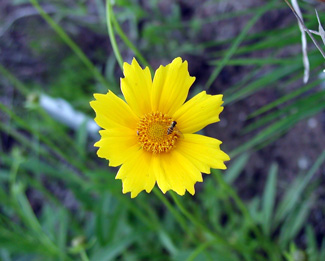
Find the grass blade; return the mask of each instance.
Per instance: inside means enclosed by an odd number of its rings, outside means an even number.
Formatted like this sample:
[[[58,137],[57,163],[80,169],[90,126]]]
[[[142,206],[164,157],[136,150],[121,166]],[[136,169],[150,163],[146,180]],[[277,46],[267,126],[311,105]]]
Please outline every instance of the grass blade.
[[[262,200],[262,218],[263,216],[262,226],[264,233],[269,236],[271,233],[271,228],[272,216],[274,208],[276,193],[276,183],[277,179],[278,167],[276,164],[272,164],[270,168]]]
[[[233,56],[237,49],[244,39],[249,31],[252,27],[264,13],[268,11],[270,7],[272,7],[275,1],[272,1],[264,6],[263,8],[259,9],[253,17],[245,26],[238,37],[234,40],[232,45],[227,51],[222,61],[217,68],[215,68],[213,72],[211,74],[205,86],[205,89],[209,89],[211,85],[217,77],[221,71],[228,62],[232,56]]]

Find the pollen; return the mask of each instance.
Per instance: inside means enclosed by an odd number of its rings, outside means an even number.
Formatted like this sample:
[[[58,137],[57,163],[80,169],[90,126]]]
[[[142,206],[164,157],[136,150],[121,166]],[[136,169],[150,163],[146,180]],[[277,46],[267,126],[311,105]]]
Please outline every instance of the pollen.
[[[160,112],[152,112],[154,113],[149,113],[140,119],[137,130],[138,140],[144,150],[155,154],[168,152],[174,148],[177,142],[180,137],[179,133],[176,131],[171,131],[173,132],[168,131],[174,120],[169,116]]]

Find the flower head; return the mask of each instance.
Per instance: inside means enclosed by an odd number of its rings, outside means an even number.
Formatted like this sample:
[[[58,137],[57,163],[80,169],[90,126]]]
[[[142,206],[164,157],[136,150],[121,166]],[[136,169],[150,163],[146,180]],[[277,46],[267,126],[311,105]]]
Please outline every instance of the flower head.
[[[163,193],[172,189],[180,195],[184,195],[186,190],[193,195],[195,193],[194,184],[203,181],[202,173],[210,174],[210,168],[226,169],[224,162],[229,160],[229,156],[220,149],[221,141],[210,137],[194,134],[209,124],[219,121],[219,115],[222,111],[222,95],[208,95],[204,90],[185,103],[189,90],[195,79],[189,75],[187,62],[178,57],[166,66],[160,66],[155,73],[153,81],[148,67],[142,69],[134,58],[131,64],[124,63],[123,69],[125,77],[121,79],[121,88],[125,101],[118,97],[111,90],[106,94],[94,94],[95,100],[90,103],[96,114],[95,120],[99,126],[103,128],[100,132],[102,138],[94,145],[100,148],[97,153],[99,157],[109,160],[109,166],[121,166],[115,178],[123,181],[123,193],[131,192],[131,198],[135,197],[143,190],[149,193],[156,183]]]

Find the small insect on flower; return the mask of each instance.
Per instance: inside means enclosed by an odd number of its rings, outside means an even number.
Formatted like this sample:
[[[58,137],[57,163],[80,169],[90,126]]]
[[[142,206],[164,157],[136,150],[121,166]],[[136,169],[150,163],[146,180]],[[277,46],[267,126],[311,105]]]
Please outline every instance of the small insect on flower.
[[[169,135],[174,132],[176,135],[182,138],[184,138],[184,136],[180,130],[176,127],[177,122],[176,121],[172,121],[171,125],[170,126],[167,131],[167,135]]]
[[[221,169],[226,169],[224,162],[230,159],[228,155],[219,148],[222,141],[196,133],[208,125],[219,121],[219,115],[222,111],[222,95],[208,95],[204,90],[186,102],[189,90],[195,79],[189,75],[187,62],[178,57],[166,66],[159,66],[152,80],[149,68],[142,69],[134,58],[131,64],[124,63],[123,69],[125,77],[121,79],[121,88],[125,101],[120,98],[110,91],[106,94],[94,94],[96,100],[89,103],[96,113],[95,122],[104,129],[100,131],[101,139],[94,145],[98,148],[97,155],[102,158],[109,160],[109,166],[121,166],[115,179],[121,179],[123,184],[123,193],[131,192],[131,198],[135,197],[143,190],[149,193],[156,183],[163,193],[169,190],[173,190],[180,195],[184,195],[187,190],[192,196],[195,192],[194,185],[198,182],[203,182],[202,173],[210,174],[210,168]]]
[[[177,123],[176,121],[172,121],[171,125],[170,126],[167,131],[167,135],[171,134],[173,131]]]

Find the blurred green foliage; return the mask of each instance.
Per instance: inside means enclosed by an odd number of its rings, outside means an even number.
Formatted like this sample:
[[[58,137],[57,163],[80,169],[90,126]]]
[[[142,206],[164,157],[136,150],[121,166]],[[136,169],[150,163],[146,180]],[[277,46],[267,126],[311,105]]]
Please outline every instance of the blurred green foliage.
[[[121,182],[114,180],[115,171],[98,159],[84,126],[75,132],[51,118],[38,104],[38,95],[44,93],[65,99],[76,108],[93,116],[88,105],[93,92],[106,92],[108,88],[118,92],[117,62],[112,52],[106,57],[106,50],[96,50],[89,54],[83,42],[71,36],[81,26],[107,40],[105,4],[99,0],[94,1],[98,16],[91,18],[87,11],[87,1],[53,1],[54,14],[47,14],[41,7],[48,1],[16,0],[11,3],[17,7],[31,2],[52,29],[44,29],[45,24],[38,25],[42,33],[38,35],[31,29],[29,33],[33,36],[28,45],[34,54],[42,57],[50,64],[51,74],[42,86],[35,78],[23,83],[13,73],[0,64],[0,72],[16,89],[20,96],[11,105],[0,103],[1,117],[9,120],[0,122],[0,131],[5,134],[0,143],[0,260],[9,260],[236,260],[325,260],[325,240],[316,237],[314,227],[307,222],[310,211],[314,206],[315,189],[320,183],[313,177],[325,160],[325,153],[320,154],[309,171],[297,174],[293,183],[287,184],[283,195],[278,194],[278,180],[281,170],[275,162],[265,171],[267,177],[262,195],[256,195],[250,200],[243,200],[237,193],[235,183],[251,159],[251,151],[271,144],[301,120],[312,116],[325,109],[324,92],[319,86],[322,81],[317,76],[323,64],[323,57],[315,50],[310,51],[311,75],[309,83],[292,90],[285,87],[301,81],[303,70],[300,54],[277,56],[286,48],[300,44],[300,35],[297,24],[293,22],[284,27],[251,33],[251,28],[259,22],[262,16],[273,10],[287,10],[285,4],[278,1],[269,1],[260,7],[242,11],[232,11],[216,17],[182,19],[180,3],[171,1],[168,15],[161,10],[156,0],[148,1],[146,9],[137,1],[119,0],[115,2],[111,19],[114,37],[118,39],[117,51],[126,56],[132,51],[144,65],[153,58],[161,60],[189,54],[204,57],[211,68],[211,76],[205,83],[196,85],[197,90],[208,89],[227,65],[249,67],[251,72],[224,93],[225,103],[229,107],[262,89],[271,88],[281,94],[279,98],[249,115],[251,122],[242,132],[248,134],[257,133],[230,153],[233,159],[225,174],[215,170],[204,182],[194,198],[188,195],[181,197],[169,192],[164,196],[157,188],[150,194],[142,193],[134,200],[121,193]],[[243,30],[235,38],[199,42],[198,34],[206,24],[218,21],[229,21],[244,16],[248,18]],[[312,5],[303,4],[308,27],[318,28]],[[294,241],[301,232],[305,235],[306,248],[301,248]],[[265,51],[269,56],[261,59],[251,55],[258,51]],[[40,206],[34,205],[37,197],[41,198]],[[61,60],[57,65],[57,55]]]

